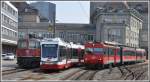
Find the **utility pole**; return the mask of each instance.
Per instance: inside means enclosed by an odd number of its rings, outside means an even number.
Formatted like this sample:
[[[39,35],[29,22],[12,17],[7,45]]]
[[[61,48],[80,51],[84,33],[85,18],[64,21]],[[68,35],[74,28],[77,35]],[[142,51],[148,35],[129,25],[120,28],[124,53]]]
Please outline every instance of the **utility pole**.
[[[53,29],[54,39],[56,36],[56,26],[55,28],[56,24],[56,14],[55,12],[54,19],[54,25],[53,23],[54,31]]]

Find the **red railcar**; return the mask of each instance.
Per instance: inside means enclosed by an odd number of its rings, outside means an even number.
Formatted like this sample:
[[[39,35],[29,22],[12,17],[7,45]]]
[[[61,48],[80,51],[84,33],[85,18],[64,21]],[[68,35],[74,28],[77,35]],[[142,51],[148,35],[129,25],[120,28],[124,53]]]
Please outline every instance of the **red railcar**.
[[[20,67],[25,68],[30,68],[39,67],[40,65],[40,40],[32,38],[33,39],[19,39],[18,42],[18,47],[16,52],[17,56],[17,63]]]
[[[89,42],[85,44],[85,48],[84,63],[88,68],[90,66],[94,67],[98,67],[98,65],[102,67],[104,67],[104,65],[109,65],[107,64],[112,65],[112,64],[114,65],[122,63],[138,62],[137,61],[137,60],[141,61],[145,60],[145,56],[144,58],[143,54],[139,53],[142,51],[140,49],[140,51],[138,50],[139,55],[138,53],[138,55],[136,54],[137,50],[135,48],[127,47],[121,47],[117,46],[114,44],[110,44],[101,42],[97,42],[93,43],[94,42]],[[146,52],[143,49],[142,53]],[[141,57],[143,58],[139,58],[139,56]]]
[[[136,49],[136,58],[137,62],[140,62],[145,60],[146,58],[146,53],[145,49]]]

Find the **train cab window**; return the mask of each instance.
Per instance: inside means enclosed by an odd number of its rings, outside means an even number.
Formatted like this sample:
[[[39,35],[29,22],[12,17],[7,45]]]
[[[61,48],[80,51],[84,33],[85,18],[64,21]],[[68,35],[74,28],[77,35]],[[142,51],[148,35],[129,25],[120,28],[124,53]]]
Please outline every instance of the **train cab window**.
[[[40,46],[40,42],[34,41],[29,41],[29,48],[39,48]]]
[[[52,58],[56,58],[57,57],[57,53],[58,45],[56,44],[42,44],[42,57],[45,58],[49,57]]]
[[[18,48],[27,48],[27,42],[25,41],[18,41]]]
[[[93,48],[93,52],[97,54],[104,54],[104,49],[102,48]]]
[[[93,48],[86,48],[85,51],[87,53],[93,53]]]

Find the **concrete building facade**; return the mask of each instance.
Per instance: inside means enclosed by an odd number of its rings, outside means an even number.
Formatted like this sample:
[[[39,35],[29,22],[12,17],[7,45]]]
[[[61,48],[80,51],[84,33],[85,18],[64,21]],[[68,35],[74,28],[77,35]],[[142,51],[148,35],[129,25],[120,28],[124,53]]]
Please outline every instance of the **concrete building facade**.
[[[129,9],[127,8],[134,9],[141,14],[140,20],[141,19],[143,20],[142,25],[142,29],[139,30],[139,47],[144,48],[147,50],[148,48],[147,44],[148,46],[148,3],[146,2],[109,2],[105,1],[107,2],[91,2],[90,5],[90,20],[91,22],[89,23],[94,24],[96,23],[96,19],[93,19],[95,14],[99,12],[99,11],[105,9],[103,8],[112,9],[112,11],[117,12],[117,11],[113,9],[117,9],[121,11],[119,12],[122,12],[124,8],[125,9]]]
[[[47,21],[45,22],[46,21],[41,21],[41,20],[40,16],[41,17],[39,13],[41,11],[37,11],[39,10],[35,8],[30,6],[30,5],[24,2],[15,2],[12,4],[16,4],[15,5],[19,10],[20,8],[19,13],[19,20],[18,29],[19,27],[18,32],[19,30],[18,35],[19,39],[24,38],[29,38],[29,34],[35,34],[41,36],[48,37],[46,38],[53,37],[51,29],[52,27],[52,23],[51,23]]]
[[[56,15],[55,17],[56,13],[56,5],[52,3],[48,2],[37,2],[29,4],[29,5],[33,7],[39,11],[40,16],[41,20],[42,18],[45,19],[43,18],[47,19],[49,19],[47,20],[53,24],[55,23],[55,19]]]
[[[18,12],[17,8],[8,1],[2,1],[1,10],[1,24],[2,22],[1,26],[1,30],[2,38],[1,37],[2,45],[2,53],[15,53],[16,48],[17,44],[18,37],[17,39],[18,33]]]
[[[140,47],[146,49],[148,52],[148,2],[133,2],[135,3],[131,2],[128,2],[128,5],[133,8],[137,10],[142,16],[143,24],[142,29],[140,29],[140,34],[139,39],[140,37],[139,45]]]
[[[90,41],[94,41],[96,38],[95,30],[95,26],[94,26],[90,24],[80,24],[66,23],[56,23],[56,37],[60,37],[66,41],[71,42],[84,44],[86,42]]]
[[[96,26],[96,39],[99,41],[115,41],[129,46],[136,47],[141,47],[140,43],[141,39],[141,37],[140,37],[142,32],[141,32],[145,25],[144,26],[143,18],[142,14],[138,12],[135,8],[133,10],[133,7],[129,7],[131,6],[127,4],[129,3],[121,2],[91,2],[90,17],[91,15],[91,24],[95,24]],[[133,5],[135,4],[134,2],[130,5],[134,4]],[[118,36],[118,40],[117,38]],[[101,35],[103,36],[100,36]]]
[[[26,35],[31,34],[43,34],[49,32],[49,28],[52,27],[52,24],[48,22],[41,22],[40,19],[39,13],[37,9],[27,8],[25,8],[24,11],[23,10],[20,14],[22,18],[22,21],[19,22],[19,38],[26,38]]]

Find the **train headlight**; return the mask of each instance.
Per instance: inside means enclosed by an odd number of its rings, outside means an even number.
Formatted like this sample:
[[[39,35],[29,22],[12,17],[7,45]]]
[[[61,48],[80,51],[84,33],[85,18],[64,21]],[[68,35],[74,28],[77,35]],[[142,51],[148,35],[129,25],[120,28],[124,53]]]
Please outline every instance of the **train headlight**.
[[[26,53],[29,54],[29,50],[26,50]]]
[[[95,59],[97,57],[92,57],[92,59]]]
[[[103,59],[100,58],[97,60],[101,61]]]
[[[85,58],[85,61],[87,61],[87,58]]]

